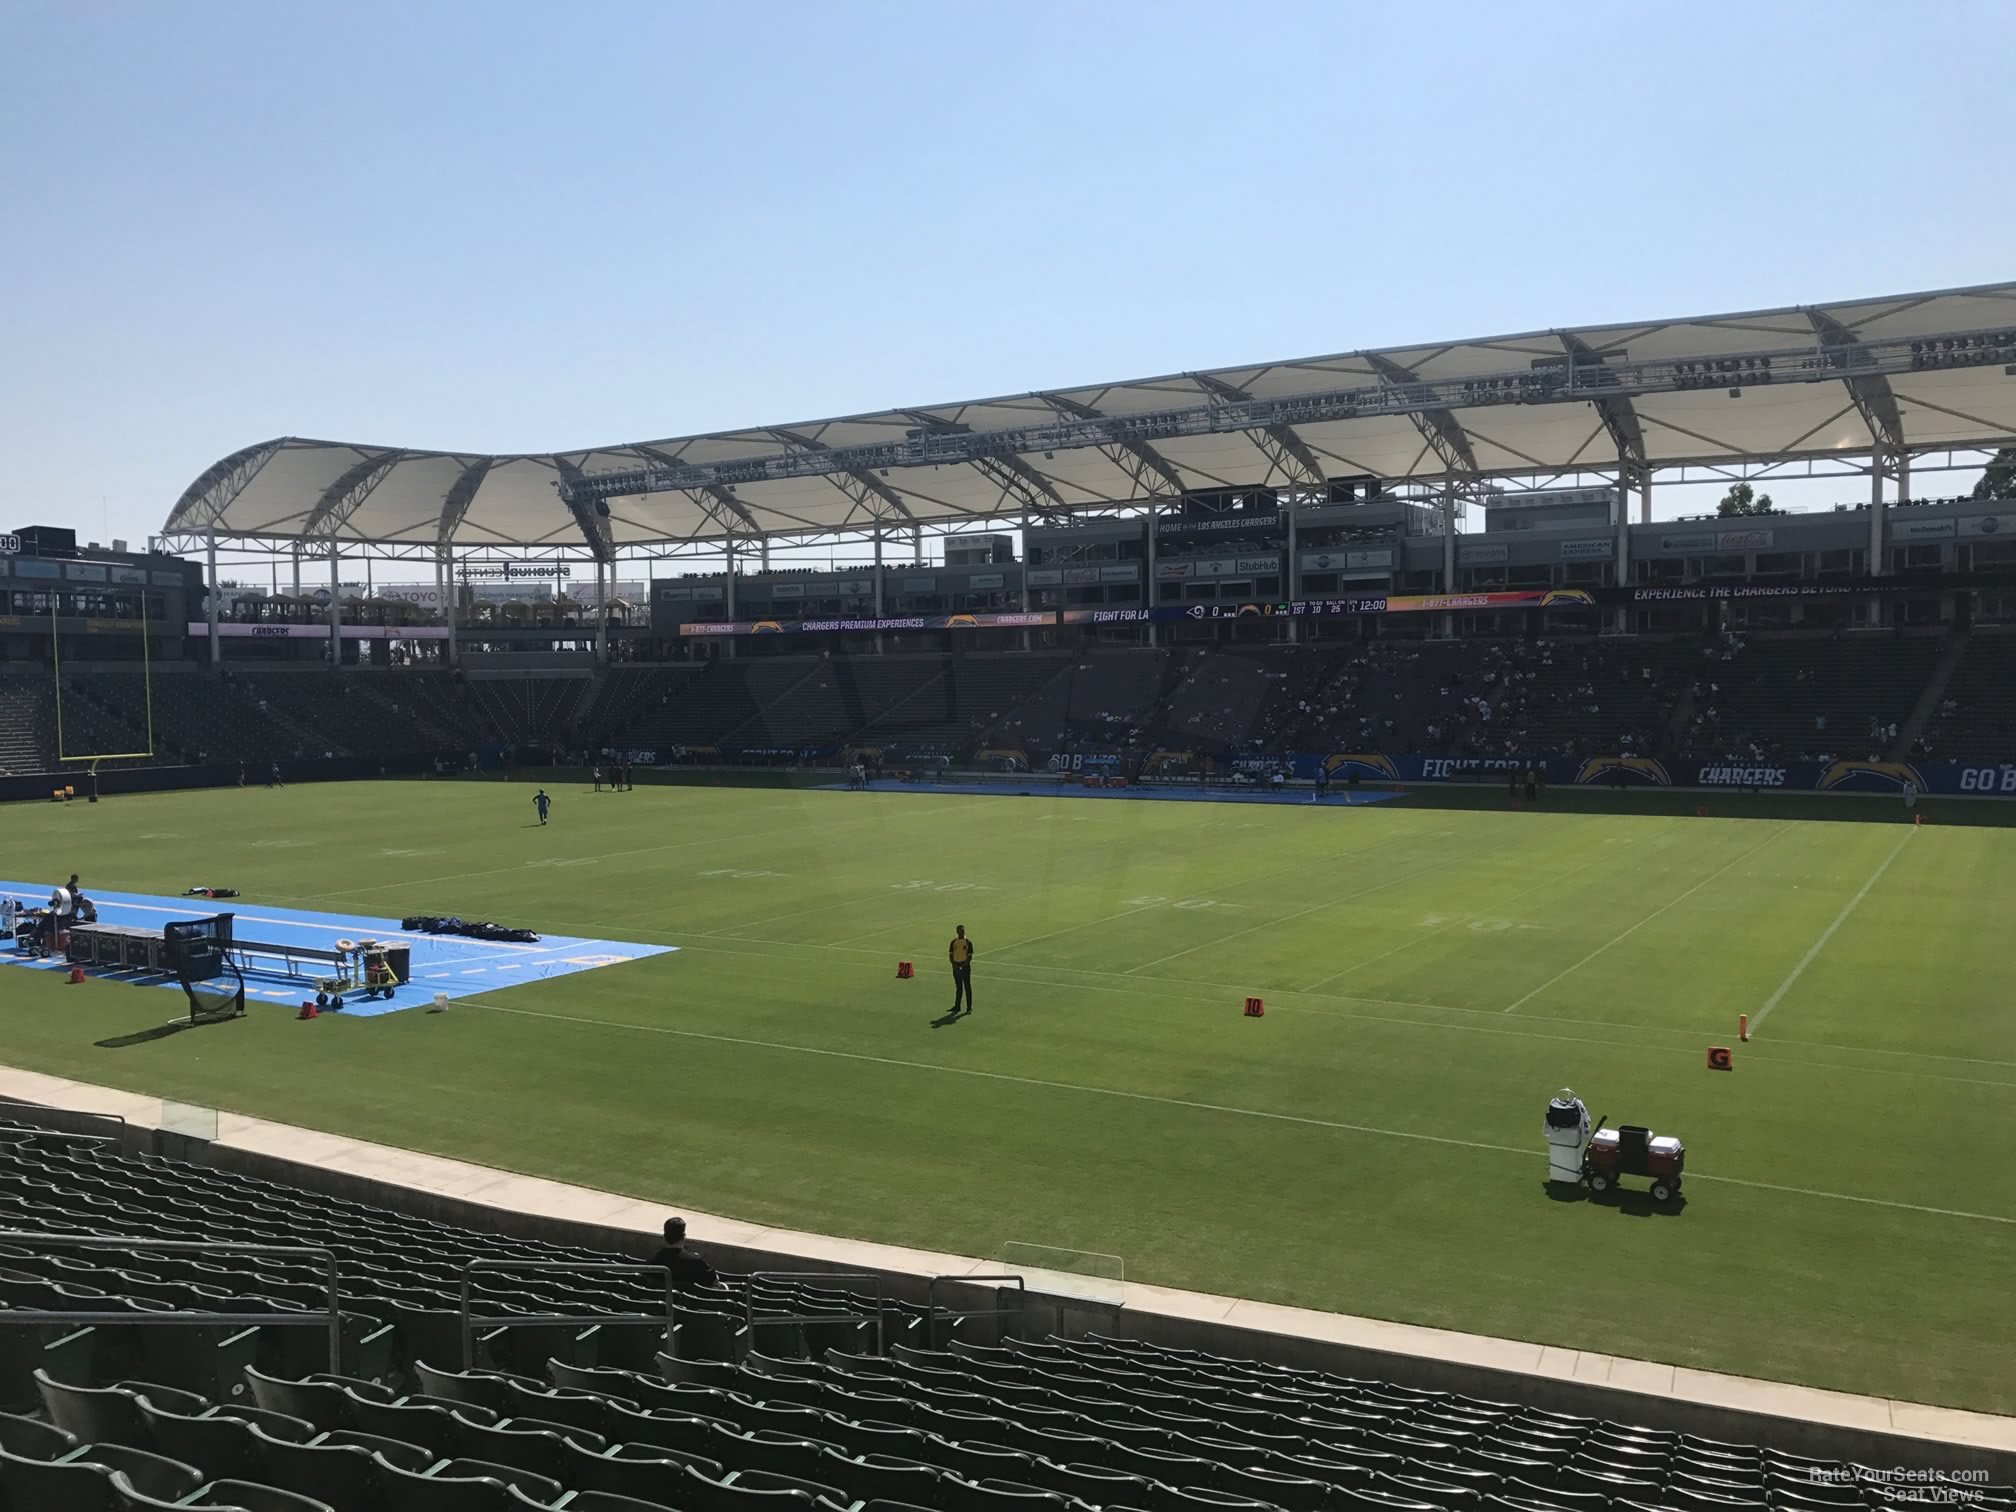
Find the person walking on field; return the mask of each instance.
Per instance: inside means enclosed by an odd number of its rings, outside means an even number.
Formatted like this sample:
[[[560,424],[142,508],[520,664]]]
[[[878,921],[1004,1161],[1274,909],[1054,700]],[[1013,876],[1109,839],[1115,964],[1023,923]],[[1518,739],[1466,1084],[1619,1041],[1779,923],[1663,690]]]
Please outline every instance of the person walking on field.
[[[955,987],[955,1001],[949,1017],[959,1016],[962,1010],[969,1016],[972,1011],[971,967],[974,951],[972,943],[966,936],[963,924],[955,926],[955,935],[947,948]]]
[[[550,805],[550,799],[542,787],[534,795],[532,801],[536,812],[538,824],[542,826],[547,824]]]

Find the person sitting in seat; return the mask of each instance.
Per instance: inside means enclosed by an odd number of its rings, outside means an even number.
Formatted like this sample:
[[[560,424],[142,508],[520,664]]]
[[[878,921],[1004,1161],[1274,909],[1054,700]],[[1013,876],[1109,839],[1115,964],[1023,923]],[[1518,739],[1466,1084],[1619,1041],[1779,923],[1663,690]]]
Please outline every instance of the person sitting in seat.
[[[673,1286],[682,1290],[718,1284],[718,1278],[710,1263],[686,1245],[686,1223],[682,1216],[667,1218],[663,1226],[664,1245],[647,1263],[667,1269],[671,1274]]]

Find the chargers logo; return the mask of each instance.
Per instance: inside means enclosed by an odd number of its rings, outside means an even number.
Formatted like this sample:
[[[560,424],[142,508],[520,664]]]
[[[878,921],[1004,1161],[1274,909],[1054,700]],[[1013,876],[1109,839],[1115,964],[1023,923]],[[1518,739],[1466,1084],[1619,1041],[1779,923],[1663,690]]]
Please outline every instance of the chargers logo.
[[[778,621],[772,620],[755,621],[751,627],[754,633],[783,633],[783,626]]]
[[[1400,775],[1391,757],[1375,754],[1330,754],[1323,758],[1324,769],[1331,774],[1392,781],[1400,781]]]
[[[1922,793],[1928,789],[1924,777],[1910,763],[1842,760],[1831,763],[1822,774],[1818,783],[1819,790],[1897,792],[1908,784],[1914,786]]]
[[[946,628],[965,627],[978,627],[979,622],[975,616],[969,613],[961,613],[948,616],[945,622]]]
[[[1653,786],[1671,786],[1671,778],[1664,764],[1652,758],[1613,756],[1586,759],[1573,780],[1579,785],[1622,782],[1630,785]]]
[[[1588,590],[1571,588],[1548,589],[1541,601],[1541,607],[1593,607],[1595,603],[1593,595]]]

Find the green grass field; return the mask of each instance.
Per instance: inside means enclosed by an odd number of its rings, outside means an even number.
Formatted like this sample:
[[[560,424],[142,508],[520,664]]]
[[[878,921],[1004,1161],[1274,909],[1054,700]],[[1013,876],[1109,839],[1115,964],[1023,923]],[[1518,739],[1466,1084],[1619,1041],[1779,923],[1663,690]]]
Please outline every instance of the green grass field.
[[[361,913],[454,912],[570,934],[673,943],[678,953],[494,994],[451,1012],[297,1024],[285,1008],[123,1049],[96,1046],[171,1013],[167,993],[0,970],[0,1061],[768,1222],[989,1257],[1014,1240],[1124,1255],[1128,1278],[1992,1411],[2016,1412],[2008,1291],[2016,1240],[2016,1016],[2010,1000],[2016,833],[1992,828],[1365,807],[1357,809],[672,787],[616,795],[559,787],[552,826],[532,828],[526,785],[410,782],[172,795],[10,810],[7,875],[142,893],[231,884],[246,900]],[[1690,1153],[1684,1210],[1548,1200],[1540,1127],[1547,1095],[1566,1083],[1611,1118],[1682,1135]],[[944,944],[957,922],[977,941],[975,1015],[933,1028],[951,998]],[[1703,1066],[1745,1011],[1763,1022],[1729,1075]]]

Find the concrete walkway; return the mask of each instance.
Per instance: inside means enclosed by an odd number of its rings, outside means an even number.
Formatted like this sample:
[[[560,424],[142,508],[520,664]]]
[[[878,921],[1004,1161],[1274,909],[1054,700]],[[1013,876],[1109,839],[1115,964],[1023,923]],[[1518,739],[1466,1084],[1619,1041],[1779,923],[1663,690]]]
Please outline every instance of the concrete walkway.
[[[1622,1390],[1779,1417],[2016,1452],[2016,1418],[1868,1397],[1504,1339],[1130,1283],[1124,1289],[1129,1312],[1161,1314],[1555,1379],[1565,1376]],[[482,1205],[656,1235],[670,1207],[655,1203],[228,1113],[217,1114],[216,1143]],[[682,1209],[694,1241],[800,1255],[825,1262],[924,1277],[997,1273],[1001,1262],[783,1230]],[[123,1116],[132,1125],[154,1129],[163,1123],[161,1099],[0,1066],[0,1096],[66,1109]]]

